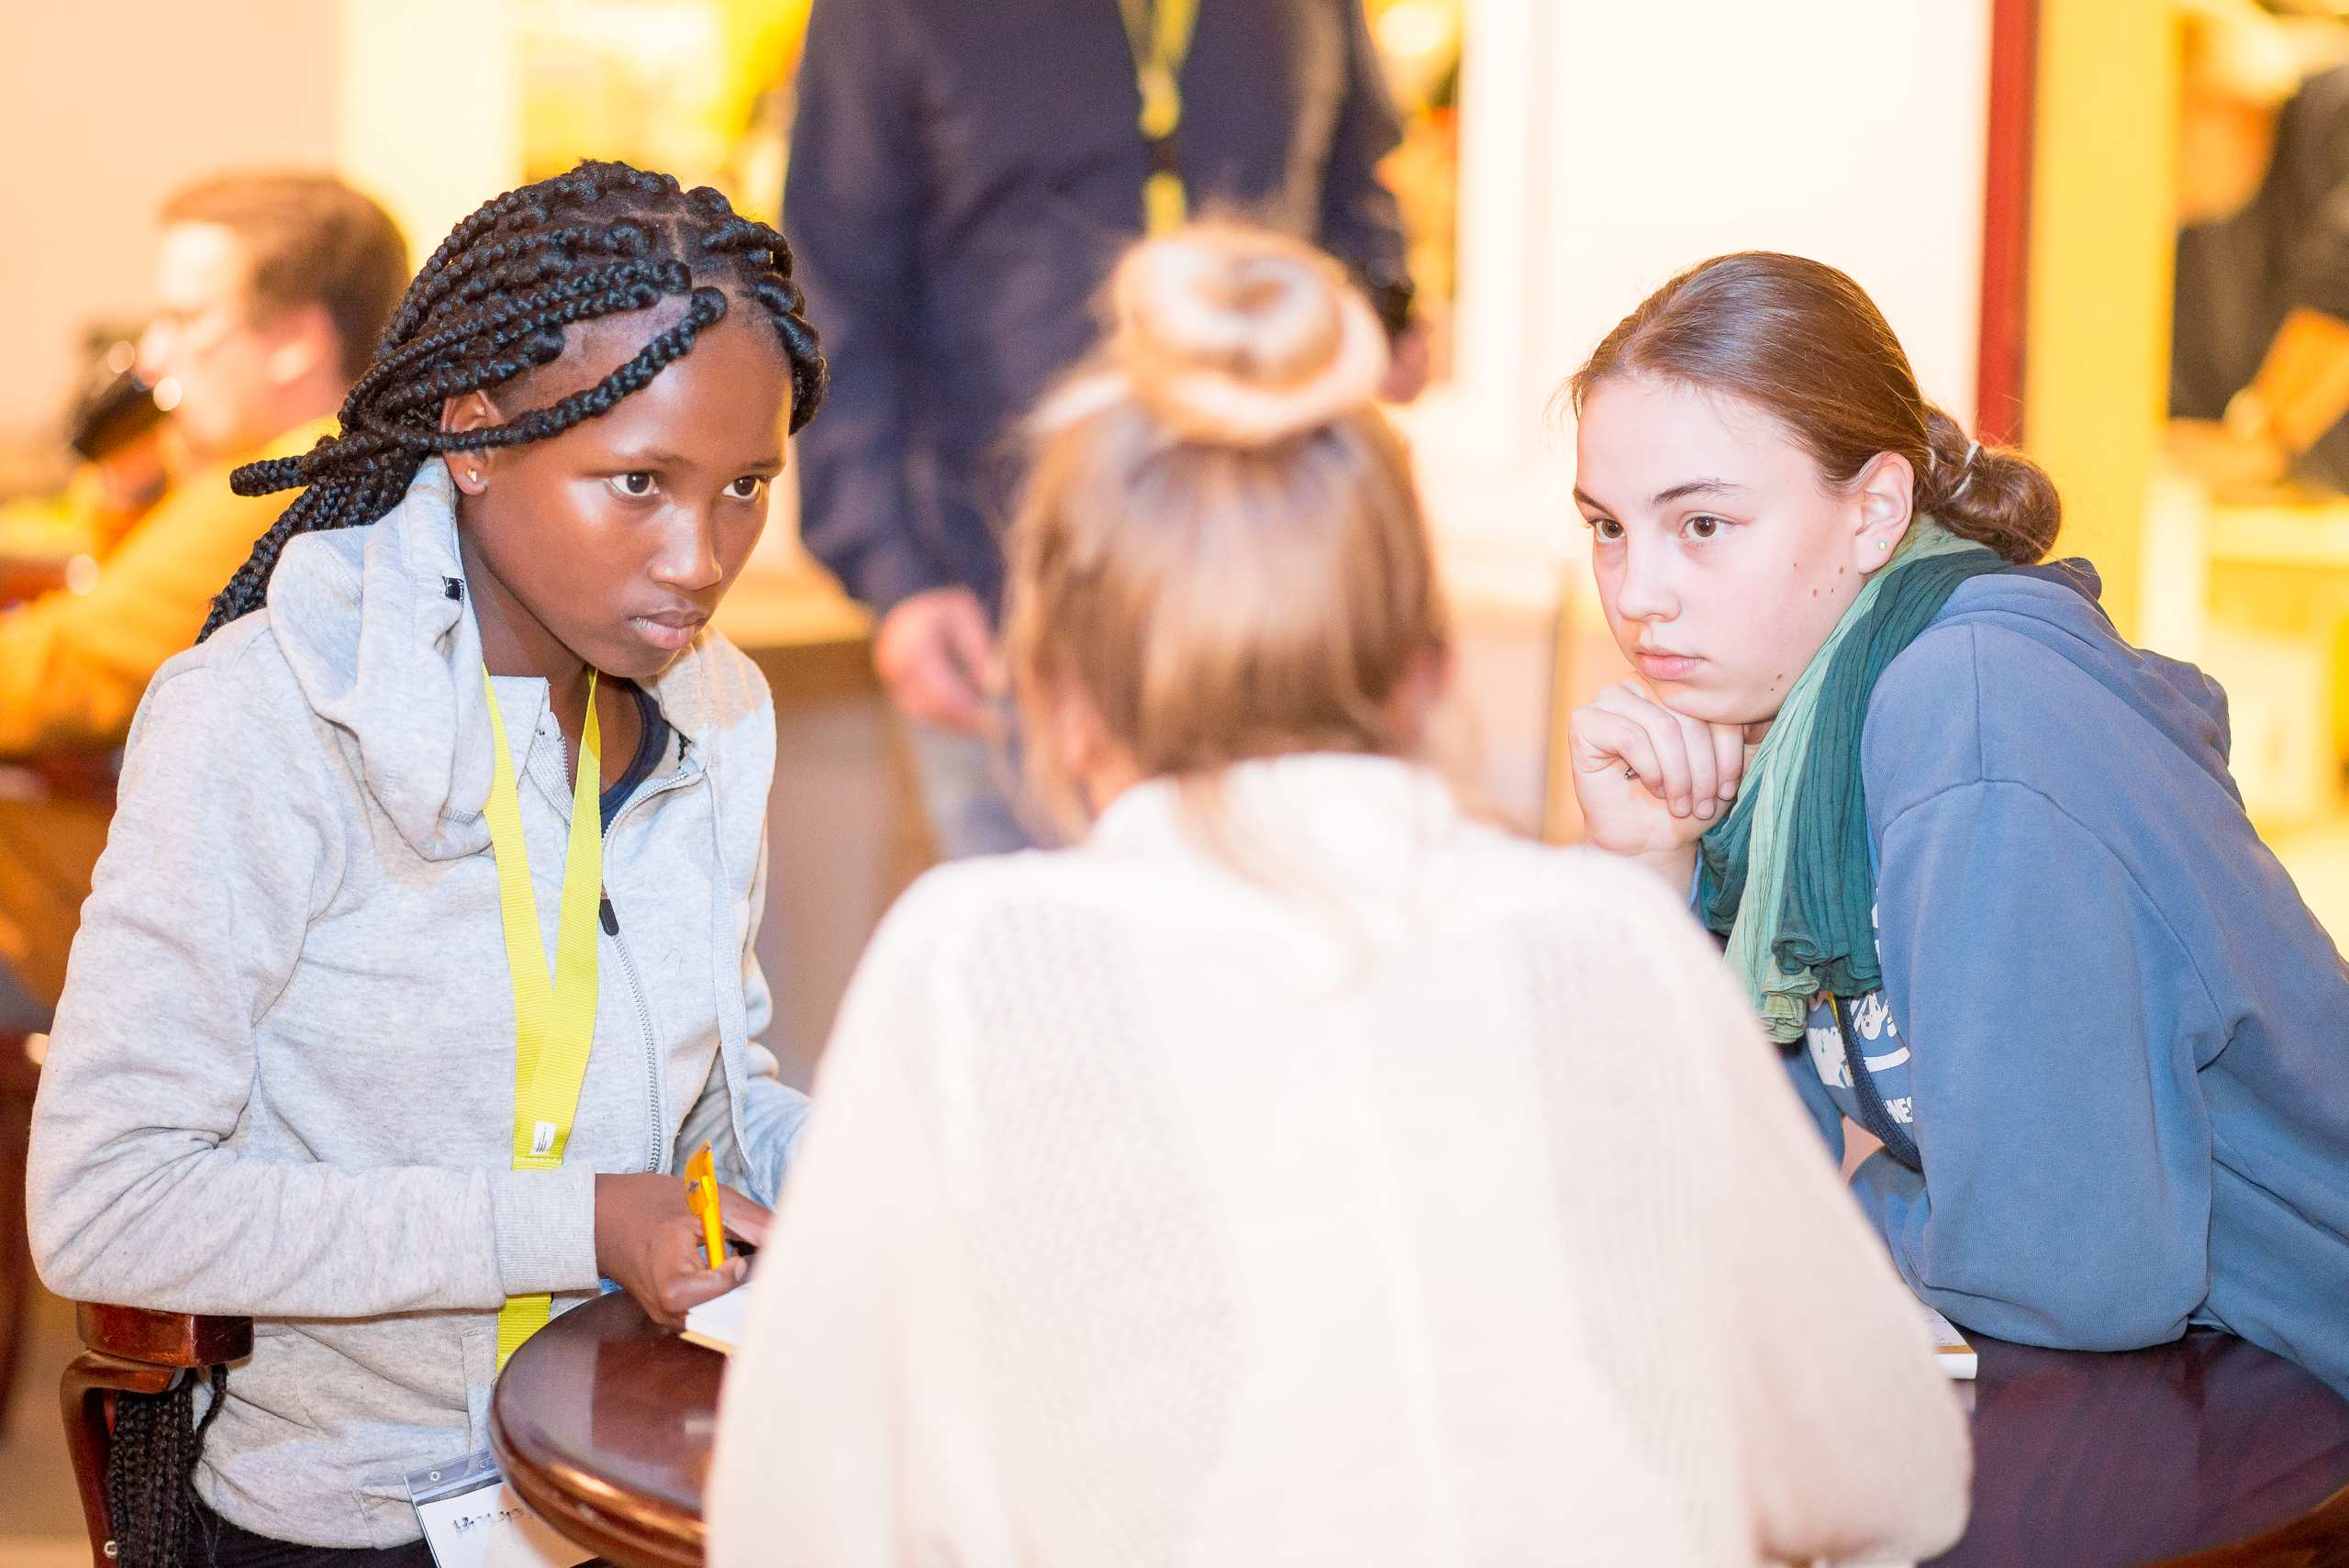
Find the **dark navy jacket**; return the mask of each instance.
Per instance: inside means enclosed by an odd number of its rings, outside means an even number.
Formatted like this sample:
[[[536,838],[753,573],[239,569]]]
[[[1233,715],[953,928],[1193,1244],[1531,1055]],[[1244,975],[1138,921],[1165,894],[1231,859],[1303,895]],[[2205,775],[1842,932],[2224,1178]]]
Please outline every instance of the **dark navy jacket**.
[[[803,539],[861,601],[884,608],[921,589],[960,583],[995,600],[1002,573],[996,535],[1012,492],[1015,424],[1096,339],[1095,296],[1118,252],[1141,234],[1145,156],[1133,65],[1117,0],[815,0],[802,64],[784,220],[834,375],[824,415],[798,439]],[[1373,171],[1398,137],[1358,0],[1200,0],[1194,40],[1183,75],[1182,160],[1194,208],[1236,209],[1320,243],[1365,276],[1390,283],[1405,275],[1397,207]]]

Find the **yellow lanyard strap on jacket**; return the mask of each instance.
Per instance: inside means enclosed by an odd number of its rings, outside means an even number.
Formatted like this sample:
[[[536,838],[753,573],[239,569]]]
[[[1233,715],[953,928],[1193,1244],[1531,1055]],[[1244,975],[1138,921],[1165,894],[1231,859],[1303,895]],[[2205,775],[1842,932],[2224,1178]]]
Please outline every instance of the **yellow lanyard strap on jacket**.
[[[508,743],[488,672],[484,670],[495,763],[485,811],[500,886],[502,917],[514,997],[517,1037],[513,1170],[551,1170],[561,1166],[593,1044],[598,989],[597,916],[601,893],[600,736],[595,701],[596,674],[591,670],[576,777],[551,980],[543,944]],[[551,1297],[540,1295],[507,1299],[498,1318],[497,1365],[550,1318]]]
[[[1183,113],[1178,81],[1196,28],[1197,0],[1119,0],[1141,101],[1138,124],[1150,155],[1151,170],[1144,183],[1143,204],[1146,230],[1153,236],[1180,226],[1186,218],[1187,202],[1175,139]]]

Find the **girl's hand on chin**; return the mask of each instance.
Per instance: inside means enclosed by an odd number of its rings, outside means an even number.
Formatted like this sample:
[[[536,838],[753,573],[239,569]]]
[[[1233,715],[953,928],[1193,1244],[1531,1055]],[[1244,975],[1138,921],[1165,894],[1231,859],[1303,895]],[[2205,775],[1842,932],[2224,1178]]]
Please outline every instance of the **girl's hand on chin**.
[[[1744,726],[1689,718],[1664,706],[1642,682],[1629,680],[1608,688],[1569,717],[1569,744],[1574,786],[1585,820],[1586,841],[1611,853],[1638,856],[1686,850],[1726,815],[1737,793],[1748,756]]]

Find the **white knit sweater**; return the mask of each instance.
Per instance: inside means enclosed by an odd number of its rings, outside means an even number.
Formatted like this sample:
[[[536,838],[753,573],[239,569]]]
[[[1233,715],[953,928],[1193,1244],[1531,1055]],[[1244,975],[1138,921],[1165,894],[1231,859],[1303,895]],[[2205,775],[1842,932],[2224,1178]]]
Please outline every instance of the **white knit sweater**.
[[[1916,1307],[1865,1229],[1709,944],[1653,878],[1591,852],[1541,849],[1465,821],[1433,776],[1392,761],[1314,755],[1232,770],[1225,802],[1252,875],[1236,874],[1195,836],[1174,785],[1152,782],[1120,795],[1082,849],[961,863],[926,876],[886,918],[847,999],[726,1392],[709,1506],[713,1564],[873,1565],[1687,1564],[1927,1555],[1955,1539],[1966,1510],[1968,1440]]]

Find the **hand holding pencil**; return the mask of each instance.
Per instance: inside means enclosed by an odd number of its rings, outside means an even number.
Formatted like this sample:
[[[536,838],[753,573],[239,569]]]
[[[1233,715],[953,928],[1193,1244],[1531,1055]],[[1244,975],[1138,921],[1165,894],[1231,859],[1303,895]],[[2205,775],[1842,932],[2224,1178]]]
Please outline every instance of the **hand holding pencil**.
[[[596,1178],[595,1239],[598,1271],[625,1288],[655,1321],[678,1329],[687,1309],[733,1288],[748,1277],[749,1262],[739,1251],[728,1255],[725,1237],[753,1245],[763,1240],[770,1218],[768,1210],[739,1191],[718,1182],[707,1150],[689,1160],[684,1193],[677,1174],[662,1173],[599,1175]]]
[[[685,1176],[688,1207],[702,1222],[705,1257],[711,1270],[722,1267],[726,1258],[720,1208],[719,1188],[715,1177],[714,1154],[711,1146],[705,1144],[687,1162]]]

